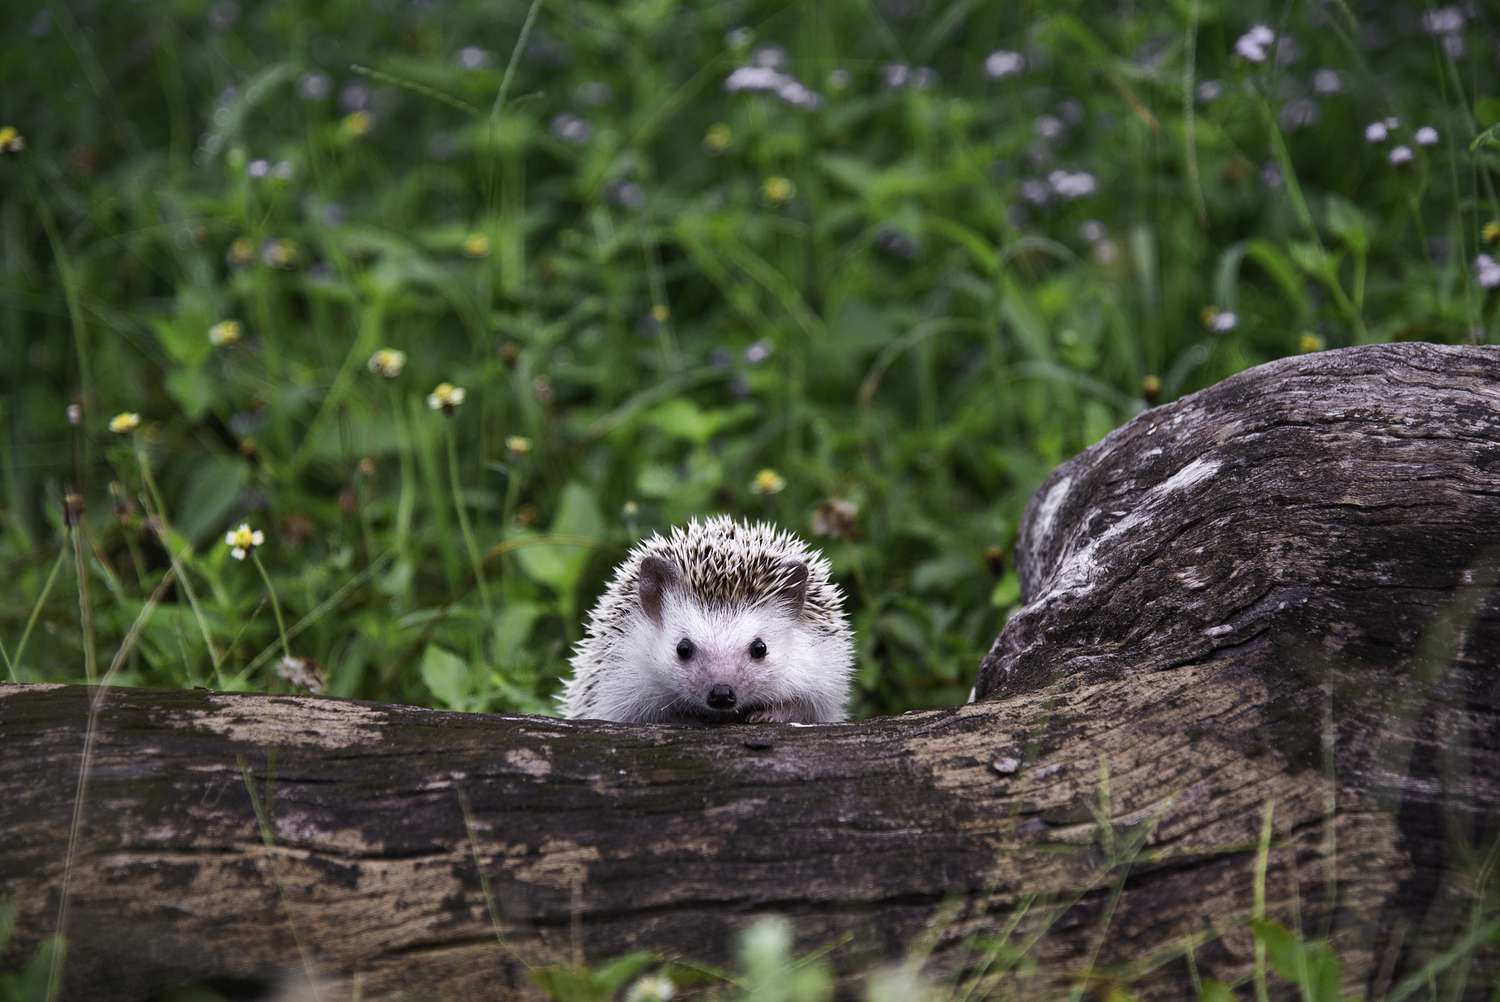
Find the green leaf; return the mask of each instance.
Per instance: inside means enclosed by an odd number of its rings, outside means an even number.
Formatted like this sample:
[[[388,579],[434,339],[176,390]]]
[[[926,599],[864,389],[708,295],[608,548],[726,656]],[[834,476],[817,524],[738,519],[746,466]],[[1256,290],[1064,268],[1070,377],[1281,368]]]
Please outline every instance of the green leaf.
[[[222,521],[234,505],[249,479],[249,471],[245,463],[223,456],[211,455],[198,461],[185,489],[174,510],[176,528],[197,546],[212,532],[221,527]]]
[[[939,555],[918,565],[912,572],[911,587],[914,591],[924,592],[937,591],[951,594],[959,583],[976,575],[981,568],[971,553],[950,553]]]
[[[1299,242],[1289,246],[1288,252],[1293,262],[1306,273],[1312,276],[1325,279],[1331,276],[1333,271],[1331,257],[1324,248],[1311,243]]]
[[[623,955],[595,969],[584,967],[558,966],[533,968],[529,973],[531,978],[556,1002],[609,1002],[629,980],[659,961],[655,954],[645,951],[637,951]]]
[[[503,607],[496,618],[492,634],[492,655],[495,662],[501,664],[511,664],[521,659],[525,655],[524,645],[538,619],[546,609],[537,602],[513,601]]]
[[[1337,958],[1327,943],[1315,941],[1310,943],[1304,942],[1278,922],[1266,918],[1251,922],[1255,936],[1265,947],[1273,968],[1281,977],[1299,986],[1305,1002],[1340,1002],[1340,966]]]
[[[1216,980],[1206,978],[1202,983],[1198,996],[1199,1002],[1234,1002],[1235,996],[1228,986]]]
[[[442,705],[452,709],[465,709],[469,703],[471,684],[468,664],[456,655],[434,644],[429,644],[424,651],[420,671],[424,683]]]
[[[916,652],[924,651],[929,647],[927,632],[916,618],[904,612],[890,611],[883,614],[877,622],[877,627],[880,632]]]
[[[1297,274],[1292,262],[1279,246],[1269,241],[1257,239],[1246,244],[1246,256],[1261,266],[1280,288],[1287,299],[1296,304],[1299,315],[1305,318],[1311,314],[1311,307],[1306,295],[1304,284]]]
[[[1270,919],[1257,919],[1252,922],[1252,928],[1255,936],[1265,948],[1274,970],[1284,978],[1295,982],[1300,979],[1303,959],[1302,945],[1295,936],[1280,923]]]
[[[1020,603],[1020,584],[1018,576],[1012,572],[1007,572],[996,584],[991,594],[991,604],[999,609]]]
[[[592,492],[580,484],[572,483],[563,488],[556,516],[551,526],[550,535],[559,538],[522,546],[515,551],[517,561],[528,576],[564,596],[572,594],[587,564],[591,551],[587,543],[602,538],[605,522]]]
[[[215,394],[215,387],[212,381],[201,368],[177,368],[168,373],[164,384],[168,392],[182,410],[189,421],[197,421],[207,412]]]
[[[689,400],[682,398],[674,398],[653,408],[644,415],[643,420],[671,436],[702,446],[724,429],[742,421],[754,414],[754,407],[746,405],[720,410],[705,410]]]
[[[1476,152],[1482,148],[1495,147],[1500,147],[1500,123],[1493,125],[1476,135],[1469,147],[1469,152]]]
[[[1330,230],[1356,255],[1364,255],[1369,247],[1369,225],[1363,213],[1349,201],[1335,196],[1330,196],[1327,202],[1327,223]]]

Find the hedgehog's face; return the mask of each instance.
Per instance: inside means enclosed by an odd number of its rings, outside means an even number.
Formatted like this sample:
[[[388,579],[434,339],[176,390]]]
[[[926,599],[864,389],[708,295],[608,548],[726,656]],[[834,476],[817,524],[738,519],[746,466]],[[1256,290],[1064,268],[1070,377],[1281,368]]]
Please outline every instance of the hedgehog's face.
[[[735,610],[704,606],[682,583],[670,561],[651,556],[642,563],[638,592],[645,619],[642,635],[636,638],[639,662],[649,674],[659,697],[653,717],[661,722],[720,723],[755,721],[812,721],[823,708],[811,704],[804,681],[820,656],[818,636],[802,618],[807,582],[807,567],[797,563],[789,588],[757,605]]]

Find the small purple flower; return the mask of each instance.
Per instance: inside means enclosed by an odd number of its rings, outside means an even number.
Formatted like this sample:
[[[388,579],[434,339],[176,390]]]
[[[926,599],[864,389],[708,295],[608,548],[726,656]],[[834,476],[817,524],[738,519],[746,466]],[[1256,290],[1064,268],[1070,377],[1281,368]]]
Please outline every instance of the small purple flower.
[[[1052,199],[1052,191],[1045,182],[1034,178],[1029,178],[1022,181],[1019,187],[1019,193],[1022,200],[1035,206],[1044,206]]]
[[[575,98],[579,104],[585,107],[599,107],[610,103],[613,98],[613,92],[608,84],[600,81],[591,81],[580,84],[575,91]]]
[[[1042,115],[1037,118],[1034,124],[1034,130],[1039,137],[1046,140],[1054,140],[1061,136],[1064,130],[1064,125],[1060,119],[1052,115]]]
[[[371,95],[369,88],[360,82],[351,82],[342,88],[339,95],[339,102],[342,109],[348,112],[353,112],[367,109],[370,103]]]
[[[576,145],[586,144],[592,135],[592,127],[588,122],[576,115],[568,112],[560,112],[552,118],[549,126],[549,130],[553,136],[562,141]]]
[[[766,67],[744,66],[733,70],[724,82],[724,89],[731,94],[744,92],[773,94],[785,103],[809,110],[817,109],[821,102],[821,97],[794,78],[778,70]]]
[[[1235,54],[1252,63],[1263,63],[1267,57],[1267,49],[1275,40],[1275,34],[1267,25],[1260,24],[1254,26],[1237,40],[1235,46]]]
[[[481,47],[472,45],[461,48],[457,54],[457,62],[463,69],[474,70],[481,69],[487,65],[490,59],[490,53]]]
[[[743,354],[745,362],[751,365],[757,365],[767,360],[774,351],[769,343],[763,339],[755,342],[746,348]]]
[[[1329,68],[1321,68],[1314,73],[1312,80],[1313,89],[1317,94],[1326,96],[1342,92],[1343,88],[1343,79],[1341,74],[1336,70]]]
[[[779,71],[785,71],[789,65],[789,57],[786,49],[779,45],[771,44],[766,44],[758,47],[751,53],[749,61],[751,66]]]
[[[1431,146],[1438,143],[1440,137],[1438,132],[1433,126],[1422,126],[1414,133],[1414,140],[1418,146]]]
[[[903,63],[888,63],[881,67],[883,85],[888,89],[901,89],[909,83],[911,76],[911,68]]]
[[[332,93],[332,80],[328,75],[320,72],[304,73],[297,81],[297,92],[302,99],[312,101],[323,101]]]
[[[1196,89],[1196,98],[1199,104],[1207,104],[1211,103],[1221,96],[1223,91],[1223,86],[1218,80],[1206,80],[1199,83]]]
[[[1364,131],[1364,137],[1367,143],[1374,144],[1378,144],[1384,142],[1388,137],[1389,131],[1384,122],[1379,121],[1368,124]]]
[[[1069,200],[1077,199],[1093,194],[1097,189],[1097,182],[1093,174],[1086,171],[1074,172],[1059,169],[1051,172],[1047,179],[1052,191],[1062,198]]]
[[[1319,108],[1315,102],[1306,98],[1299,98],[1290,102],[1282,108],[1279,118],[1284,129],[1289,132],[1293,132],[1316,123],[1319,118]]]
[[[1477,282],[1482,288],[1491,289],[1500,287],[1500,265],[1494,258],[1487,254],[1481,254],[1476,257],[1474,264]]]
[[[992,79],[1000,79],[1023,72],[1025,68],[1025,58],[1021,53],[1007,50],[998,50],[993,52],[986,58],[984,66],[986,76]]]
[[[1429,34],[1434,35],[1455,34],[1462,31],[1465,25],[1465,15],[1459,6],[1454,5],[1435,9],[1425,13],[1422,18],[1423,29]]]
[[[1413,159],[1413,150],[1408,146],[1404,145],[1400,145],[1395,147],[1389,152],[1388,157],[1390,164],[1394,166],[1403,166],[1409,164]]]
[[[603,192],[606,200],[618,207],[633,211],[637,211],[644,207],[645,199],[645,194],[640,185],[632,181],[621,179],[615,179],[606,184]]]
[[[1096,219],[1090,219],[1080,224],[1079,235],[1085,242],[1093,244],[1107,237],[1107,229],[1103,223]]]
[[[1213,311],[1209,319],[1208,324],[1209,330],[1214,333],[1227,333],[1237,328],[1237,315],[1232,311]]]
[[[270,162],[264,159],[256,159],[249,162],[246,169],[249,177],[256,179],[264,178],[269,175],[271,167]]]

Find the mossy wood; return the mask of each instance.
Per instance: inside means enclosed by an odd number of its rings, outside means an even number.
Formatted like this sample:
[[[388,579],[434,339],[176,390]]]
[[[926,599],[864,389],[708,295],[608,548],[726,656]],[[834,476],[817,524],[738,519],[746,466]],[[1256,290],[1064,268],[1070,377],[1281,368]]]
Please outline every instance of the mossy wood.
[[[1349,990],[1383,992],[1497,915],[1500,751],[1500,350],[1407,344],[1349,349],[1271,363],[1143,415],[1058,470],[1035,495],[1019,540],[1026,607],[1005,626],[979,672],[977,705],[837,726],[689,730],[452,713],[318,698],[114,690],[100,695],[90,732],[91,690],[77,686],[0,686],[0,891],[21,907],[6,966],[19,964],[55,926],[66,881],[67,997],[141,999],[184,981],[253,977],[310,964],[363,997],[506,999],[536,992],[526,969],[647,949],[709,963],[724,960],[735,931],[761,913],[791,916],[805,947],[838,944],[827,956],[844,973],[926,942],[934,971],[972,977],[998,935],[1025,954],[1020,970],[986,986],[1043,993],[1081,980],[1133,979],[1146,997],[1182,997],[1195,971],[1233,983],[1251,976],[1258,859],[1265,859],[1264,912],[1312,937],[1331,937]],[[1500,950],[1491,942],[1439,974],[1473,997],[1489,993]],[[70,870],[67,863],[81,763],[89,763]]]

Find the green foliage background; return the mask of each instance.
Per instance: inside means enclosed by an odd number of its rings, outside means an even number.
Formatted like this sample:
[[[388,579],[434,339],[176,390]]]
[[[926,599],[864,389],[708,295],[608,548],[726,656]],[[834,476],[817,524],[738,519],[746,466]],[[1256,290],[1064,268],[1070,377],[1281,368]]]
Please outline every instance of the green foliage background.
[[[1473,7],[1446,31],[1426,5],[1395,3],[993,3],[963,0],[863,2],[252,3],[166,1],[6,8],[0,116],[25,142],[0,157],[0,333],[5,349],[0,631],[9,679],[73,681],[115,670],[120,683],[281,691],[279,613],[293,654],[319,663],[331,693],[465,708],[546,711],[585,613],[613,564],[640,534],[713,510],[775,520],[823,545],[848,593],[859,646],[858,714],[957,703],[1019,592],[1008,558],[1025,501],[1049,469],[1144,408],[1284,354],[1390,339],[1496,342],[1496,295],[1479,282],[1496,201],[1497,41],[1494,15]],[[759,60],[819,94],[814,110],[723,86],[731,71]],[[1286,43],[1259,63],[1234,55],[1237,40],[1259,21]],[[244,521],[267,534],[256,562],[232,560],[222,535]],[[423,402],[440,380],[468,391],[450,418]],[[366,363],[383,346],[408,354],[399,378],[381,379]],[[1024,70],[993,78],[985,61],[996,49],[1022,53]],[[1094,179],[1082,198],[1059,197],[1056,170]],[[241,324],[239,342],[216,348],[207,332],[226,318]],[[106,426],[117,412],[139,412],[140,428],[115,435]],[[1397,117],[1385,142],[1366,142],[1367,124]]]

